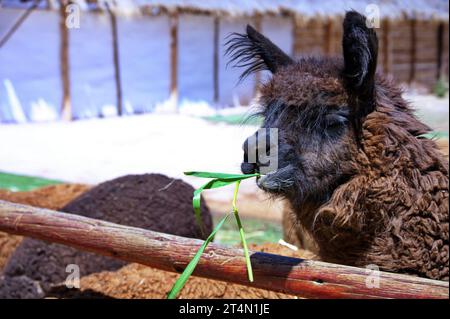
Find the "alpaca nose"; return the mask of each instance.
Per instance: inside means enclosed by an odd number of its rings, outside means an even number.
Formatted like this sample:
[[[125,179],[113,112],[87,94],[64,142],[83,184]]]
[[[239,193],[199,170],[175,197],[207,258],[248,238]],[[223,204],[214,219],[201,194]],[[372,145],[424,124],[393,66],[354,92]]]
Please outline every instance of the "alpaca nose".
[[[250,162],[249,161],[248,154],[257,150],[255,150],[256,145],[255,145],[251,142],[249,144],[249,140],[253,140],[251,138],[247,138],[244,142],[242,147],[244,152],[244,158],[242,163],[241,164],[241,170],[243,174],[252,174],[256,172],[256,168],[257,168],[255,159]]]
[[[243,174],[254,174],[256,171],[256,164],[252,163],[242,162],[241,165],[241,170]]]

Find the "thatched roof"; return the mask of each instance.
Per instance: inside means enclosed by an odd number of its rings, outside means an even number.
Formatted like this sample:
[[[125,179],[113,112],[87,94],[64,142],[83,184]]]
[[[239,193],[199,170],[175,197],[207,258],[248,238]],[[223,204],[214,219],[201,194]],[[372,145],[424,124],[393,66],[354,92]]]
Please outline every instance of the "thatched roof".
[[[414,18],[426,20],[431,19],[448,21],[449,9],[449,2],[444,0],[330,0],[72,0],[72,2],[78,3],[82,9],[88,10],[95,9],[105,10],[107,3],[117,11],[127,13],[136,13],[144,10],[185,11],[203,13],[215,13],[223,15],[240,16],[250,16],[256,14],[277,14],[290,13],[299,15],[307,19],[314,18],[333,18],[342,16],[346,10],[353,9],[365,13],[368,5],[373,4],[377,5],[380,10],[381,17],[392,19]],[[27,6],[23,2],[32,0],[0,0],[3,6]],[[58,0],[48,0],[54,9],[58,6]],[[42,1],[44,7],[47,0]]]
[[[145,6],[158,6],[171,9],[195,9],[210,12],[218,12],[233,15],[252,15],[256,13],[263,14],[279,14],[285,12],[291,12],[307,18],[328,17],[342,16],[347,10],[354,9],[360,12],[364,13],[368,4],[378,4],[382,16],[392,18],[415,17],[419,17],[423,19],[428,19],[432,18],[441,20],[443,19],[448,20],[449,5],[447,0],[340,0],[242,0],[161,0],[134,0],[137,4]]]

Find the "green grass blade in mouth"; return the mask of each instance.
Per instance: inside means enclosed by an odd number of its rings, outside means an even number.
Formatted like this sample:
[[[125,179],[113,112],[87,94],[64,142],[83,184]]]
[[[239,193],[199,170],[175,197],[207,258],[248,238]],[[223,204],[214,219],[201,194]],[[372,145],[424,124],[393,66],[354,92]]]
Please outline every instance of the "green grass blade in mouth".
[[[183,174],[187,175],[205,178],[214,178],[194,191],[193,202],[192,200],[196,220],[197,224],[200,228],[202,234],[204,237],[204,229],[201,217],[201,194],[204,190],[208,189],[212,189],[221,187],[246,179],[254,177],[259,176],[259,174],[231,174],[223,173],[201,172],[197,172],[194,171],[190,172],[186,172]]]
[[[252,174],[230,174],[222,173],[200,172],[185,172],[185,175],[188,175],[205,178],[213,178],[202,186],[194,191],[193,202],[193,206],[197,222],[203,234],[204,232],[201,216],[201,194],[204,190],[222,187],[236,182],[232,204],[232,212],[228,214],[219,222],[192,259],[187,266],[172,288],[167,297],[169,299],[174,299],[185,284],[193,272],[207,246],[213,239],[218,230],[219,230],[231,214],[234,214],[239,230],[240,237],[244,252],[247,268],[248,277],[250,282],[253,282],[253,273],[248,248],[245,237],[245,233],[241,222],[236,204],[239,187],[242,180],[254,177],[259,177],[260,173]]]
[[[205,178],[226,179],[231,178],[244,179],[258,176],[259,174],[258,173],[252,174],[233,174],[223,173],[213,172],[193,171],[187,171],[189,172],[184,172],[185,175],[199,177]]]
[[[194,191],[193,199],[192,202],[194,210],[196,220],[197,224],[200,228],[201,232],[204,237],[204,234],[205,236],[203,223],[201,217],[201,193],[206,189],[210,189],[222,187],[230,184],[235,182],[234,180],[232,181],[224,181],[216,179],[213,179],[199,188]]]
[[[231,213],[229,213],[218,223],[212,232],[199,249],[193,258],[189,263],[181,275],[175,283],[168,295],[167,299],[174,299],[178,294],[184,286],[187,281],[193,272],[201,257],[208,244],[212,241],[216,233],[222,226],[229,217]]]
[[[245,233],[240,219],[236,203],[237,199],[238,190],[240,185],[240,181],[237,181],[234,193],[232,205],[233,207],[233,211],[238,227],[242,245],[243,246],[245,261],[246,259],[247,271],[248,277],[250,282],[253,282],[253,273],[247,243],[245,237]]]

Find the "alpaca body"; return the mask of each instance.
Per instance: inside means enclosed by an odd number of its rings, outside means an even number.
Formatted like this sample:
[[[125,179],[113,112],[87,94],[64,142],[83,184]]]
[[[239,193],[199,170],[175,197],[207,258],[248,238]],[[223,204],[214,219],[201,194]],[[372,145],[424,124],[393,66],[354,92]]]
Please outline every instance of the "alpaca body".
[[[375,265],[384,270],[411,274],[436,279],[449,280],[449,204],[448,162],[442,155],[434,141],[419,137],[427,131],[427,127],[415,118],[407,103],[402,99],[401,94],[390,82],[381,78],[377,84],[377,96],[376,109],[367,117],[362,126],[363,137],[361,146],[346,164],[354,171],[350,179],[333,190],[329,199],[323,202],[312,201],[308,202],[291,200],[291,210],[297,220],[316,242],[319,256],[325,261],[358,266]]]
[[[242,74],[245,76],[256,70],[266,69],[272,72],[272,78],[262,85],[259,98],[260,112],[264,119],[262,128],[276,128],[278,133],[277,158],[278,168],[258,179],[258,186],[272,195],[286,199],[292,212],[292,229],[303,228],[309,235],[296,234],[300,243],[310,236],[315,240],[318,255],[325,261],[357,266],[376,265],[382,270],[405,273],[443,280],[449,280],[448,163],[434,141],[424,138],[423,134],[430,132],[430,128],[418,120],[394,83],[376,72],[378,41],[374,30],[368,27],[365,17],[351,10],[344,19],[343,58],[307,57],[294,61],[262,35],[249,26],[246,35],[238,35],[230,40],[228,52],[238,65],[249,68]],[[248,161],[250,151],[258,148],[254,137],[244,142],[244,161],[241,168],[244,173],[259,171],[267,163]]]

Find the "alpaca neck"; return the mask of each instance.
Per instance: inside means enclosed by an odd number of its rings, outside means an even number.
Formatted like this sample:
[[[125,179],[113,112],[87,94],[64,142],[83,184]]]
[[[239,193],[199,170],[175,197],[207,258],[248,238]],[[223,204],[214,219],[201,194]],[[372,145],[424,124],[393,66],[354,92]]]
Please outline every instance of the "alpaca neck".
[[[368,243],[373,242],[373,232],[366,232],[350,225],[343,225],[335,223],[336,217],[335,211],[327,208],[323,205],[315,203],[303,203],[294,210],[296,214],[298,221],[309,233],[317,244],[318,250],[318,254],[322,260],[330,262],[353,265],[360,259],[360,257],[368,247]]]

